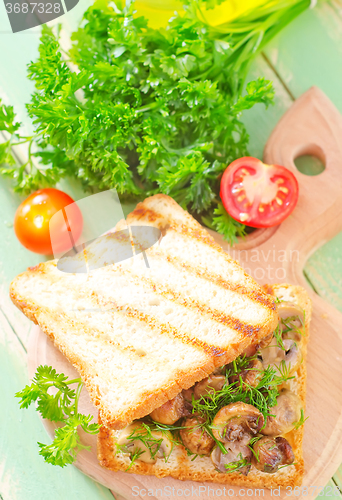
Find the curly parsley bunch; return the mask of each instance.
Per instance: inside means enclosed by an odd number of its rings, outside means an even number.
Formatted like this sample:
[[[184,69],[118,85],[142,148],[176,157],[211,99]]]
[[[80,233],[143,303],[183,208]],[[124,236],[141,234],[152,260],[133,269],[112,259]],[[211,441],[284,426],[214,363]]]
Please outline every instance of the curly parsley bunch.
[[[151,29],[144,17],[136,17],[133,3],[129,2],[120,10],[114,3],[103,10],[91,8],[85,12],[82,26],[72,35],[73,44],[69,54],[71,66],[62,53],[58,39],[48,27],[43,27],[38,61],[29,65],[29,78],[35,82],[36,90],[27,108],[37,130],[33,138],[20,138],[11,107],[0,106],[0,130],[10,131],[11,139],[0,148],[0,163],[8,163],[1,172],[16,179],[18,191],[28,191],[56,183],[65,176],[76,177],[87,187],[99,189],[114,188],[125,198],[140,198],[159,192],[169,195],[203,222],[221,233],[231,242],[237,234],[243,234],[244,228],[227,214],[220,203],[219,194],[220,177],[227,165],[235,159],[247,154],[248,134],[239,118],[242,111],[258,103],[271,104],[274,93],[271,82],[261,78],[248,84],[243,96],[243,85],[249,64],[262,45],[285,24],[307,6],[309,0],[288,0],[272,7],[262,7],[224,26],[215,28],[208,25],[201,15],[201,5],[213,6],[215,1],[185,0],[185,15],[172,17],[166,29]],[[38,151],[30,154],[27,164],[17,167],[10,149],[14,142],[27,139],[38,144]],[[35,156],[40,163],[32,161]]]

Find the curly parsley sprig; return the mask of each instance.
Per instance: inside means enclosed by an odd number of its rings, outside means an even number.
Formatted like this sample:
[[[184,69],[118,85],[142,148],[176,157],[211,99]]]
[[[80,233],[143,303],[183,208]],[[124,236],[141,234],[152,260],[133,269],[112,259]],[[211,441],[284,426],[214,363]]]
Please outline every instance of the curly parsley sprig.
[[[40,365],[38,368],[31,385],[27,385],[23,390],[14,395],[20,399],[20,408],[28,408],[33,402],[37,402],[37,410],[42,417],[54,422],[63,422],[65,425],[56,429],[54,441],[49,445],[38,443],[40,449],[40,453],[44,458],[46,462],[63,467],[74,462],[79,451],[83,449],[89,449],[89,447],[82,444],[78,432],[79,425],[85,432],[96,435],[99,431],[100,425],[96,423],[91,423],[93,416],[78,413],[78,403],[83,384],[80,378],[70,380],[63,374],[58,374],[55,369],[50,366],[44,366]],[[76,389],[69,387],[77,383]]]

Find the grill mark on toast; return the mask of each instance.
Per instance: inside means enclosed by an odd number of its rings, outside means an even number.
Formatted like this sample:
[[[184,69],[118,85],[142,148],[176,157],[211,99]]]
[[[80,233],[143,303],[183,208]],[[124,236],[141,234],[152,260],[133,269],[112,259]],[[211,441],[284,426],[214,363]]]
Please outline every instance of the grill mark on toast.
[[[166,260],[179,271],[184,271],[185,269],[188,273],[215,284],[221,288],[235,292],[241,295],[245,295],[252,301],[257,303],[270,310],[275,311],[276,307],[274,299],[266,294],[255,290],[250,291],[245,286],[232,283],[222,278],[215,273],[211,273],[207,270],[203,271],[198,266],[196,267],[182,261],[179,257],[175,257],[168,254],[163,254],[159,251],[155,251],[154,249],[150,248],[147,253],[160,260]]]
[[[99,329],[93,327],[90,329],[84,330],[84,337],[92,340],[96,340],[98,336],[99,340],[104,343],[112,346],[116,349],[122,352],[128,352],[140,358],[139,351],[140,350],[129,344],[124,345],[118,341],[113,340],[108,338],[108,334]],[[70,321],[74,321],[76,320],[83,324],[85,324],[84,318],[80,317],[76,318],[66,312],[64,312],[65,317]],[[53,317],[52,310],[49,314]],[[83,310],[77,310],[81,312]]]
[[[149,222],[156,222],[159,218],[162,222],[164,218],[164,217],[153,210],[150,209],[143,206],[143,203],[139,203],[135,209],[129,215],[127,219],[128,224],[131,217],[132,219],[143,220],[141,219],[146,220]],[[162,225],[161,223],[157,226]]]
[[[79,285],[74,284],[74,292],[78,294],[80,297],[90,295],[92,302],[108,311],[113,309],[117,312],[132,319],[140,321],[151,329],[160,333],[158,334],[167,334],[168,336],[176,338],[185,344],[190,344],[206,353],[206,354],[215,357],[213,358],[220,357],[226,353],[226,351],[215,346],[195,338],[192,338],[186,334],[182,334],[178,329],[166,323],[162,323],[156,318],[154,316],[143,313],[137,309],[128,305],[120,306],[114,301],[103,299],[97,292],[93,291],[90,294]],[[24,310],[29,304],[25,304]]]
[[[176,292],[171,288],[144,276],[134,274],[131,269],[121,268],[114,271],[115,273],[119,272],[123,276],[129,275],[129,278],[133,281],[134,285],[138,285],[142,282],[150,288],[154,292],[170,301],[185,307],[194,311],[200,315],[205,314],[209,316],[214,321],[223,324],[231,328],[240,334],[240,339],[237,339],[237,342],[251,336],[255,337],[256,342],[258,339],[258,335],[261,329],[259,325],[251,325],[229,315],[225,314],[220,311],[211,308],[200,302],[195,299],[189,298],[185,298],[180,292]]]
[[[225,354],[226,351],[210,344],[208,344],[196,338],[191,338],[185,334],[180,333],[178,329],[166,323],[162,323],[153,316],[142,312],[129,306],[119,306],[113,302],[109,302],[115,306],[116,311],[125,315],[130,318],[135,319],[143,323],[153,330],[157,330],[161,334],[170,334],[185,344],[194,346],[203,350],[207,354],[214,357],[219,357]]]
[[[185,263],[178,257],[172,256],[165,252],[161,255],[160,250],[156,252],[152,246],[148,251],[148,254],[160,259],[164,259],[179,270],[185,270],[194,275],[207,281],[213,282],[220,287],[237,293],[241,295],[246,295],[251,300],[272,311],[276,311],[276,305],[274,300],[270,294],[260,292],[256,290],[250,290],[242,285],[234,284],[207,270],[203,271],[198,267]],[[166,223],[164,218],[164,223],[155,225],[164,233],[170,230],[183,234],[212,247],[219,251],[231,265],[235,265],[235,261],[223,250],[200,225],[198,231],[182,224],[180,225]],[[129,216],[138,215],[138,219],[146,218],[150,222],[155,222],[159,219],[163,222],[163,215],[159,214],[153,210],[138,206]],[[32,272],[39,272],[44,273],[45,270],[42,264],[38,265],[28,269]],[[255,284],[245,272],[246,280],[251,281],[251,285]],[[125,235],[121,237],[128,239]]]
[[[55,314],[53,311],[48,308],[44,308],[38,315],[38,323],[40,318],[46,315],[53,319],[56,323],[60,322],[64,323],[66,318],[72,325],[76,321],[84,325],[83,328],[83,332],[84,338],[94,341],[99,336],[100,340],[105,344],[110,345],[121,352],[126,353],[130,353],[138,357],[139,355],[136,348],[128,344],[124,345],[109,338],[108,339],[108,335],[101,330],[93,327],[91,329],[86,327],[83,318],[76,318],[64,311],[64,316],[62,319],[59,314]],[[55,337],[52,339],[55,340]]]
[[[207,343],[196,338],[192,338],[185,333],[181,333],[177,328],[173,327],[167,323],[163,323],[153,316],[142,312],[135,308],[127,305],[120,306],[114,301],[110,300],[106,300],[100,296],[97,292],[92,291],[90,295],[93,302],[98,306],[105,307],[107,312],[109,310],[114,310],[122,315],[141,322],[150,329],[156,331],[161,335],[165,334],[172,338],[173,337],[179,340],[184,344],[191,345],[205,352],[206,354],[215,358],[219,358],[226,353],[226,351],[213,345]],[[82,291],[78,291],[81,295],[85,292]]]
[[[90,339],[96,339],[96,336],[99,335],[101,342],[111,345],[123,352],[128,351],[140,358],[139,351],[140,350],[129,344],[124,345],[118,341],[113,340],[107,337],[109,336],[101,330],[93,327],[85,332],[85,336],[89,336]],[[210,353],[212,356],[212,350],[215,348],[197,339],[193,339],[195,340],[191,342],[185,342],[186,344],[190,343],[197,348],[199,347],[203,349],[207,353],[208,348],[210,349]],[[175,330],[176,333],[171,336],[181,340],[184,344],[182,335],[177,333],[177,329],[170,327],[170,329],[168,330],[165,329],[163,333],[167,331],[171,330]],[[127,306],[118,306],[117,307],[115,303],[115,308],[118,313],[121,314],[126,312]],[[138,310],[133,309],[126,315],[137,320],[141,321],[141,318],[136,318],[135,313]],[[73,321],[76,319],[72,317],[68,313],[64,313],[69,320]],[[75,318],[82,323],[84,322],[83,317]],[[111,307],[105,310],[109,311],[113,309],[113,307]],[[154,353],[148,352],[149,356]],[[159,326],[157,326],[158,330],[161,331]],[[158,321],[159,325],[164,325],[159,322]],[[78,311],[83,312],[79,308]],[[114,304],[111,302],[111,306]],[[52,312],[50,316],[53,316]],[[222,352],[226,352],[223,349]]]
[[[195,229],[193,223],[191,226],[183,224],[178,224],[173,220],[171,225],[169,220],[165,225],[165,217],[161,214],[146,206],[146,204],[142,203],[129,215],[128,223],[132,223],[136,217],[139,220],[146,220],[151,223],[157,222],[158,228],[165,234],[166,230],[175,232],[191,238],[218,251],[232,266],[236,263],[209,234],[198,223],[198,228]],[[246,287],[232,284],[225,280],[219,279],[215,274],[207,272],[201,273],[203,278],[211,281],[214,277],[216,284],[222,287],[234,291],[243,295],[247,295],[250,299],[274,311],[276,310],[275,302],[266,295],[256,291],[248,291]],[[179,267],[190,269],[194,273],[198,274],[200,271],[192,266],[183,264]],[[166,259],[172,264],[179,260],[177,257],[171,257],[167,254]],[[245,273],[245,278],[250,279],[250,277]],[[152,248],[148,251],[154,255]]]

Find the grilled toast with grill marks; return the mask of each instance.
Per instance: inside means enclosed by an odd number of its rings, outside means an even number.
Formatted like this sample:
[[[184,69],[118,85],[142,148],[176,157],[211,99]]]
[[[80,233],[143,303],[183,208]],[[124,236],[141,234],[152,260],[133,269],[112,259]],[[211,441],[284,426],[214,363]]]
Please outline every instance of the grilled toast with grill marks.
[[[158,227],[162,234],[161,240],[145,252],[149,267],[142,255],[86,273],[68,273],[58,270],[56,260],[42,263],[20,275],[12,282],[10,292],[13,302],[24,314],[41,327],[79,372],[105,425],[113,429],[120,429],[128,423],[149,413],[220,366],[234,359],[249,345],[270,334],[278,323],[275,303],[212,238],[204,228],[167,195],[156,195],[139,204],[126,220],[129,225],[148,225]],[[127,226],[123,220],[115,228],[120,231]],[[96,240],[91,248],[96,252]]]

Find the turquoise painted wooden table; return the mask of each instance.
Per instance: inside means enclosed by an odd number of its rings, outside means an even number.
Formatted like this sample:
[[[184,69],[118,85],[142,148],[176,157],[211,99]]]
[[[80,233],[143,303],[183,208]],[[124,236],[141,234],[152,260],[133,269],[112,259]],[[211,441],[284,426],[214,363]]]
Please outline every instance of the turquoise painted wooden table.
[[[28,382],[26,358],[27,342],[32,324],[13,307],[8,298],[8,285],[15,275],[40,261],[40,257],[25,250],[17,241],[13,229],[13,217],[21,198],[13,193],[10,182],[0,178],[0,343],[0,381],[2,410],[0,414],[0,500],[64,500],[113,499],[113,493],[83,475],[72,466],[62,469],[46,464],[38,454],[37,441],[46,442],[48,437],[34,408],[21,412],[13,395]],[[262,157],[263,148],[270,133],[280,118],[296,98],[311,86],[316,85],[322,89],[342,113],[342,0],[331,0],[304,13],[275,38],[253,64],[248,79],[261,75],[273,80],[276,91],[276,104],[267,111],[260,105],[244,115],[244,121],[250,135],[250,153],[255,156]],[[28,100],[32,87],[26,76],[25,65],[36,57],[40,30],[36,29],[13,35],[10,30],[3,3],[0,7],[0,96],[6,103],[14,105],[22,122],[30,129],[24,105]],[[308,282],[318,293],[342,312],[342,232],[313,254],[307,263],[305,272]],[[62,19],[66,34],[73,29],[87,6],[87,0],[81,0],[77,7]],[[84,194],[71,180],[61,187],[76,199]],[[342,489],[342,465],[328,484]],[[324,497],[342,498],[337,492],[337,488],[325,491]]]

